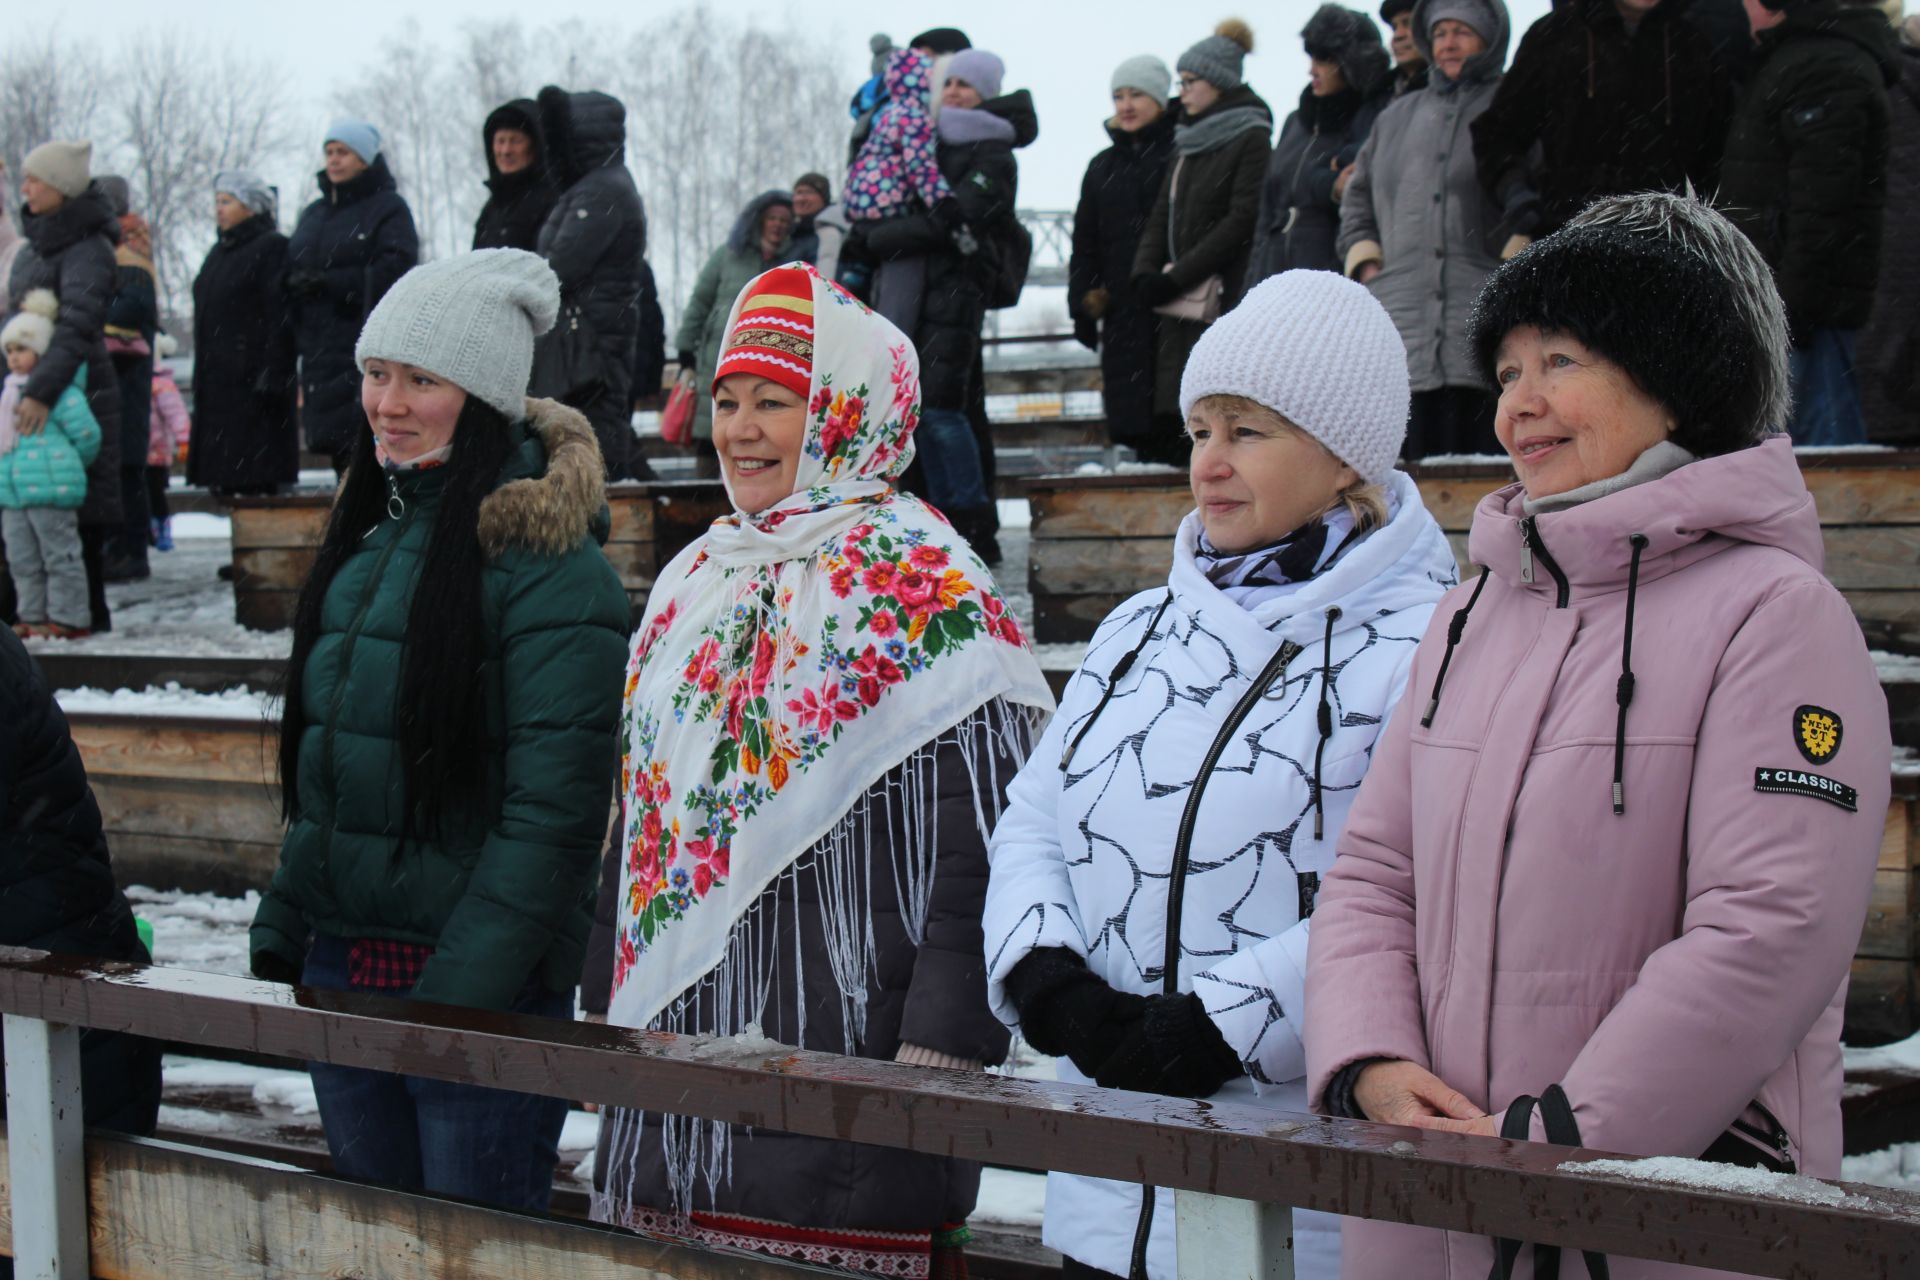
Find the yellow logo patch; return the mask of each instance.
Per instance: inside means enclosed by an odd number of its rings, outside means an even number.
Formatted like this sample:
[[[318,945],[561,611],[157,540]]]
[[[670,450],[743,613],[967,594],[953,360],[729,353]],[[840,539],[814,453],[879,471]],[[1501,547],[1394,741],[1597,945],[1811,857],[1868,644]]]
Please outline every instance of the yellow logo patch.
[[[1820,764],[1832,759],[1839,749],[1843,733],[1841,718],[1832,711],[1814,705],[1802,705],[1795,713],[1794,732],[1795,744],[1805,759],[1814,764]]]

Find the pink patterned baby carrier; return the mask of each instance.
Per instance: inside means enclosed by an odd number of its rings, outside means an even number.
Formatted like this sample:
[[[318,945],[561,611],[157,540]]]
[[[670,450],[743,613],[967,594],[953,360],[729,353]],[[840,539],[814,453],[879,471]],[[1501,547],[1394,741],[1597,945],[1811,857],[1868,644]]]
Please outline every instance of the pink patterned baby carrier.
[[[888,100],[874,116],[871,130],[849,170],[844,201],[848,217],[854,221],[877,221],[912,211],[916,199],[927,209],[952,193],[936,162],[938,139],[931,109],[930,58],[911,49],[900,49],[891,54],[884,77]]]

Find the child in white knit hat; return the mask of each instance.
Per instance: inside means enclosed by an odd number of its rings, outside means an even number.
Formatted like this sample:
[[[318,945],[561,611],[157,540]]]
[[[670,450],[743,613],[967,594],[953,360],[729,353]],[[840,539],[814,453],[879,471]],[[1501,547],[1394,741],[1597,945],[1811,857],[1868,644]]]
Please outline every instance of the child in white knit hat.
[[[82,363],[74,380],[61,390],[43,426],[28,435],[17,430],[15,418],[30,376],[51,344],[58,302],[48,290],[33,290],[22,302],[22,309],[0,332],[8,371],[0,398],[0,529],[18,596],[17,634],[77,638],[89,634],[91,616],[76,513],[87,494],[86,469],[101,449],[101,430],[85,398],[86,367]]]

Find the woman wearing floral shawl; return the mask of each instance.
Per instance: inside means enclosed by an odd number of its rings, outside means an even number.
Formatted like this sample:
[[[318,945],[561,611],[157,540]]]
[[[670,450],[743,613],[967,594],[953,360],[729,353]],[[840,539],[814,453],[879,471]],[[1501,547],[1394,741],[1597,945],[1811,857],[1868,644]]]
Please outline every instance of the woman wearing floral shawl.
[[[1038,718],[1053,706],[1039,666],[983,563],[935,511],[890,483],[910,463],[919,408],[917,355],[900,330],[806,267],[795,263],[758,276],[734,303],[713,381],[715,440],[734,510],[663,570],[631,652],[626,683],[624,819],[610,1018],[614,1024],[721,1035],[756,1035],[817,1050],[965,1070],[1000,1062],[1008,1039],[987,1008],[980,919],[987,873],[986,838]],[[636,1229],[887,1276],[935,1276],[951,1265],[979,1184],[976,1166],[935,1157],[614,1108],[602,1126],[595,1216]]]

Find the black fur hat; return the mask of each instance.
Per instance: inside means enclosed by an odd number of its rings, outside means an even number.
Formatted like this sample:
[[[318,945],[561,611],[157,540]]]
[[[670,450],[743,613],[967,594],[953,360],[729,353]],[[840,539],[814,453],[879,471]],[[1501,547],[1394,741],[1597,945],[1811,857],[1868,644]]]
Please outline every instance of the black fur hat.
[[[1703,202],[1684,196],[1644,194],[1598,201],[1565,227],[1532,245],[1497,269],[1482,289],[1469,320],[1469,336],[1479,368],[1490,384],[1498,387],[1497,351],[1506,334],[1523,325],[1566,335],[1622,367],[1644,391],[1665,405],[1677,420],[1672,441],[1701,457],[1733,451],[1783,427],[1788,407],[1785,313],[1765,262],[1740,232]]]
[[[1389,77],[1391,64],[1377,24],[1366,13],[1329,3],[1319,6],[1302,31],[1303,46],[1311,59],[1338,64],[1348,85],[1364,96],[1370,94]]]
[[[1410,13],[1416,6],[1416,0],[1384,0],[1379,9],[1380,20],[1384,23],[1391,26],[1395,18],[1404,13]]]

